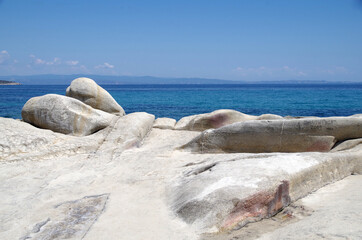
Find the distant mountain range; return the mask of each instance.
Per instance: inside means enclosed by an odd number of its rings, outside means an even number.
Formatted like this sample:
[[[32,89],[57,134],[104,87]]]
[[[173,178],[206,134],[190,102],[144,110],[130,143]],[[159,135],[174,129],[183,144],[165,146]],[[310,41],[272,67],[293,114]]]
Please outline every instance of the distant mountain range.
[[[316,80],[297,80],[275,81],[259,81],[255,82],[249,81],[236,81],[216,79],[196,78],[166,78],[147,76],[120,76],[98,75],[77,74],[69,75],[56,75],[46,74],[44,75],[12,76],[0,76],[0,79],[16,82],[23,84],[30,85],[69,85],[74,78],[82,77],[86,77],[90,78],[94,80],[99,84],[103,85],[114,84],[120,84],[124,85],[133,84],[198,84],[330,84],[328,83],[339,84],[336,82],[332,82]],[[347,82],[338,82],[344,84]]]

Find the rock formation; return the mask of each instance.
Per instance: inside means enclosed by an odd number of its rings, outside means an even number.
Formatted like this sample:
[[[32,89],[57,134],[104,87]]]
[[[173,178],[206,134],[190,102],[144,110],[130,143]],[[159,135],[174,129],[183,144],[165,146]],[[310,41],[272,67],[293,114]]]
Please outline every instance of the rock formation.
[[[93,108],[76,99],[54,94],[50,94],[32,98],[27,101],[22,110],[22,117],[24,121],[32,124],[38,127],[52,130],[52,131],[79,136],[83,136],[91,134],[108,126],[109,126],[112,120],[115,116],[110,114]]]
[[[277,115],[271,114],[264,114],[260,116],[256,116],[248,115],[234,110],[224,109],[220,109],[222,110],[217,110],[210,113],[196,115],[190,116],[185,117],[179,120],[175,126],[175,130],[182,130],[201,131],[209,129],[219,128],[223,126],[238,122],[248,121],[253,120],[268,120],[283,119],[283,117]]]
[[[176,122],[176,120],[171,118],[157,118],[153,126],[154,128],[167,129],[174,129]]]
[[[91,79],[82,77],[83,78],[78,78],[72,81],[70,86],[66,90],[66,96],[68,96],[79,100],[92,107],[103,111],[121,116],[126,115],[123,109],[106,90],[99,86],[96,82]]]
[[[351,175],[362,173],[362,118],[358,115],[347,117],[315,118],[311,117],[305,118],[282,117],[275,115],[250,116],[233,110],[221,110],[206,114],[182,118],[175,126],[175,119],[161,118],[156,120],[154,115],[146,113],[134,113],[119,117],[106,112],[107,106],[98,110],[76,99],[64,96],[50,94],[30,99],[25,105],[22,112],[24,122],[0,117],[0,239],[103,239],[157,239],[194,240],[204,236],[208,239],[229,239],[234,230],[256,221],[271,217],[317,189]],[[326,235],[344,238],[358,238],[361,229],[354,223],[354,229]],[[353,219],[343,216],[344,228],[351,221],[362,219],[360,207],[356,206]],[[92,89],[78,96],[92,96],[82,99],[99,99]],[[322,233],[316,232],[311,238],[324,234],[321,228]],[[339,214],[333,214],[333,219],[338,218]]]
[[[251,121],[236,123],[213,130],[206,130],[197,137],[185,145],[181,147],[196,152],[204,153],[211,152],[251,152],[255,153],[266,152],[299,152],[318,151],[322,152],[329,151],[333,146],[336,141],[341,141],[353,138],[362,138],[362,119],[353,117],[330,117],[332,118],[312,119],[277,120],[271,121]]]

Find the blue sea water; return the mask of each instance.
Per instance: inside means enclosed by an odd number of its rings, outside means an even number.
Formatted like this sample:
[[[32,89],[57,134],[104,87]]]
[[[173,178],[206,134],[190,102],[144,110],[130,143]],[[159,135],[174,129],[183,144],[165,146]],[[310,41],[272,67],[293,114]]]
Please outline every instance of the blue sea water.
[[[285,116],[318,116],[322,117],[333,116],[346,116],[362,112],[362,84],[342,84],[330,85],[326,84],[320,85],[315,84],[307,85],[283,85],[279,84],[271,85],[160,85],[102,85],[128,113],[144,111],[153,114],[157,117],[168,117],[179,119],[184,116],[209,112],[219,109],[233,109],[248,114],[257,115],[269,113]],[[66,85],[28,85],[10,86],[2,85],[0,89],[0,117],[21,118],[21,110],[26,101],[32,97],[52,93],[65,95]]]

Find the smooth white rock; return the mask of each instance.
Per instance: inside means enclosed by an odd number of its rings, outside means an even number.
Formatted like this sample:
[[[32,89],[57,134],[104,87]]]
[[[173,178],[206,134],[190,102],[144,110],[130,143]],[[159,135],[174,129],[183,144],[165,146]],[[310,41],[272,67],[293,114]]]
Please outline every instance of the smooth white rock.
[[[153,127],[155,128],[164,129],[174,129],[176,122],[176,120],[171,118],[157,118],[154,123]]]
[[[28,100],[24,106],[21,113],[24,121],[32,124],[38,127],[51,130],[57,132],[79,136],[89,135],[106,127],[109,126],[112,120],[116,116],[93,108],[76,99],[60,95],[52,94],[48,94],[40,97],[34,97]]]
[[[89,78],[82,77],[76,79],[72,81],[70,86],[66,90],[66,96],[68,96],[79,100],[92,107],[103,111],[121,116],[126,115],[123,109],[107,91],[101,87],[93,80]]]

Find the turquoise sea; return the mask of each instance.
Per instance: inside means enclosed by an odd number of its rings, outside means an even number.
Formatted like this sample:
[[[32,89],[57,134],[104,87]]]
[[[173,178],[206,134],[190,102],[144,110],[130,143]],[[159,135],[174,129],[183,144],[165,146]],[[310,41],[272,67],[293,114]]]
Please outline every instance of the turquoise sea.
[[[143,111],[154,114],[158,117],[168,117],[179,119],[184,116],[209,112],[219,109],[234,109],[248,114],[257,115],[269,113],[285,116],[289,115],[294,116],[346,116],[362,112],[362,83],[360,84],[336,84],[286,85],[277,84],[265,85],[253,85],[249,84],[241,85],[106,85],[102,86],[111,94],[127,113]],[[0,117],[21,118],[21,108],[29,98],[50,93],[65,95],[66,85],[30,85],[8,86],[2,85],[0,89]]]

